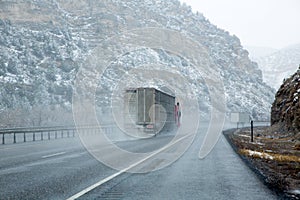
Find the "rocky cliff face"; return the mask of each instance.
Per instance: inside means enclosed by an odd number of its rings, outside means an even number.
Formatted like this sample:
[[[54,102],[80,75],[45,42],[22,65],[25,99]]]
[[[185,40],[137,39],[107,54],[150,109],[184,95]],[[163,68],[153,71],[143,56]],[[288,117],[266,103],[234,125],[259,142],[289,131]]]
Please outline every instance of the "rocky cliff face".
[[[85,60],[102,41],[112,36],[134,29],[150,27],[164,28],[176,31],[192,39],[204,47],[210,59],[220,75],[224,84],[228,111],[247,112],[257,119],[263,119],[267,118],[273,99],[274,91],[262,81],[262,74],[257,65],[249,59],[247,51],[243,49],[238,38],[212,25],[201,13],[192,13],[191,8],[181,3],[177,0],[164,1],[156,0],[132,0],[128,1],[114,0],[85,0],[71,1],[53,0],[29,1],[1,0],[0,8],[0,111],[28,110],[24,113],[40,106],[44,108],[62,107],[67,110],[71,110],[74,81],[79,68]],[[207,112],[210,105],[209,95],[204,83],[201,78],[186,69],[191,67],[186,60],[161,49],[143,49],[128,54],[119,60],[124,66],[133,67],[138,64],[159,63],[165,66],[175,66],[183,72],[186,76],[193,77],[193,87],[201,98],[200,103],[203,107],[202,111]],[[112,74],[121,73],[117,71],[109,72],[106,80],[103,84],[103,88],[112,89],[116,80]],[[110,103],[104,98],[100,99],[99,105],[106,105]],[[209,64],[203,68],[210,68]]]
[[[278,124],[281,130],[285,131],[300,132],[300,66],[298,71],[293,75],[289,78],[285,80],[276,94],[276,98],[272,106],[271,113],[271,124],[273,125]]]

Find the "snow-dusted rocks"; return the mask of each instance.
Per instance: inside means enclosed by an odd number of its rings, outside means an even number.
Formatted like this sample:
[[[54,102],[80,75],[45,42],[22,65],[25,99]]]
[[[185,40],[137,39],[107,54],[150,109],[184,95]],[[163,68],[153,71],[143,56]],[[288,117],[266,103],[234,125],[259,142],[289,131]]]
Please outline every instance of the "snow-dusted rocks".
[[[271,105],[274,95],[274,91],[262,81],[262,74],[257,65],[249,59],[247,51],[243,49],[238,38],[212,24],[200,13],[193,13],[188,5],[183,5],[177,0],[166,1],[148,0],[141,1],[137,0],[124,1],[120,0],[89,0],[67,1],[58,0],[24,1],[8,1],[0,1],[0,94],[0,109],[31,107],[42,104],[61,105],[71,108],[74,79],[78,70],[85,60],[103,40],[130,30],[149,27],[170,29],[179,32],[205,48],[209,58],[221,77],[224,84],[227,103],[227,112],[247,112],[257,119],[264,119],[268,118]],[[179,57],[161,49],[143,49],[135,52],[131,52],[115,63],[121,62],[129,67],[149,62],[163,64],[168,67],[180,69],[185,76],[189,76],[193,88],[199,95],[199,100],[202,111],[209,112],[210,100],[207,87],[201,77],[193,72],[190,62],[184,58]],[[103,84],[109,89],[113,88],[114,76],[123,70],[119,69],[113,72],[108,72]],[[105,97],[97,99],[102,106],[108,99]],[[208,68],[212,66],[203,66]]]
[[[283,131],[300,132],[300,76],[300,65],[299,68],[296,73],[289,78],[285,80],[283,84],[281,86],[276,95],[276,98],[272,106],[271,121],[272,125],[279,124],[281,128]]]

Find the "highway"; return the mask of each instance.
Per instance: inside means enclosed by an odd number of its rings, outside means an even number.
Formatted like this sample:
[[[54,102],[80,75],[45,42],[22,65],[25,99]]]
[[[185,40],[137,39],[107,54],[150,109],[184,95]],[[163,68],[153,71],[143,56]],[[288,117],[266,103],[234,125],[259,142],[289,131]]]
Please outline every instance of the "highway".
[[[180,158],[170,165],[154,172],[140,173],[136,174],[117,171],[106,166],[94,158],[82,145],[78,137],[53,140],[4,145],[0,145],[0,199],[121,199],[240,199],[279,199],[276,195],[267,188],[233,151],[223,136],[222,136],[213,150],[204,160],[198,158],[199,150],[205,133],[207,129],[207,124],[202,124],[199,133],[188,150]],[[148,139],[116,142],[118,146],[131,152],[150,152],[169,143],[173,137],[172,135],[161,135]],[[175,149],[185,145],[187,139],[183,138],[179,142],[152,156],[156,158],[143,161],[135,167],[154,169],[167,159],[166,155],[172,155]],[[115,159],[123,159],[116,157]]]

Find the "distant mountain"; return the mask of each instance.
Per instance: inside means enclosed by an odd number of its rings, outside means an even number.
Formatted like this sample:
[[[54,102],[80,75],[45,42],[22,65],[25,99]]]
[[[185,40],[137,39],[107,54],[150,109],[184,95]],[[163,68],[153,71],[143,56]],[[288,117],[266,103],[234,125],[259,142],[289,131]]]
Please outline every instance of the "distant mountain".
[[[202,46],[207,54],[203,59],[207,59],[211,62],[202,67],[209,69],[214,66],[224,82],[225,92],[227,103],[227,112],[235,111],[248,112],[255,118],[268,118],[275,91],[263,82],[262,74],[257,65],[249,59],[248,53],[241,45],[240,40],[236,37],[210,23],[202,14],[192,12],[190,7],[182,4],[177,0],[164,1],[152,0],[131,0],[127,1],[117,0],[80,0],[76,1],[66,0],[43,0],[37,1],[17,0],[1,0],[0,5],[0,108],[0,112],[6,113],[1,126],[34,125],[52,124],[56,122],[62,123],[67,118],[60,113],[49,116],[50,111],[62,108],[69,112],[72,107],[72,96],[74,92],[74,81],[80,68],[84,64],[85,60],[102,41],[112,36],[128,31],[140,28],[153,27],[162,28],[177,31],[198,43]],[[148,64],[159,64],[170,68],[175,67],[185,76],[189,78],[195,93],[199,95],[199,101],[202,114],[209,113],[210,100],[208,90],[201,76],[193,71],[190,62],[184,58],[161,49],[152,49],[146,48],[127,53],[112,65],[107,71],[105,81],[102,88],[106,88],[108,93],[112,91],[120,75],[124,74],[125,70]],[[110,106],[110,102],[105,93],[98,96],[96,101],[100,107]],[[35,117],[35,121],[29,122],[25,119]],[[16,117],[25,120],[17,122]],[[27,113],[33,113],[39,116],[32,116]],[[86,77],[87,83],[90,77]],[[7,119],[11,119],[8,124]]]
[[[290,77],[295,71],[298,67],[300,63],[300,44],[298,44],[280,50],[266,56],[253,58],[253,60],[257,62],[260,69],[262,70],[263,74],[263,78],[266,83],[272,87],[276,89],[278,89],[283,82],[284,79]]]
[[[252,46],[244,45],[245,49],[249,52],[249,55],[250,59],[254,59],[255,60],[257,58],[264,57],[276,52],[277,51],[279,50],[277,49],[276,49],[269,47]]]

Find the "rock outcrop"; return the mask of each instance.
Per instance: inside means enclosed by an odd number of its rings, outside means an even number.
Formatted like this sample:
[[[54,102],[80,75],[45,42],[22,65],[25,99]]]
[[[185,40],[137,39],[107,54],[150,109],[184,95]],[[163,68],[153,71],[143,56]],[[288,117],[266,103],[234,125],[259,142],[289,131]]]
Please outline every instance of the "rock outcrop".
[[[271,125],[279,125],[281,131],[291,131],[296,133],[300,131],[300,66],[296,73],[289,78],[285,80],[276,94],[276,98],[272,106],[271,111]]]

